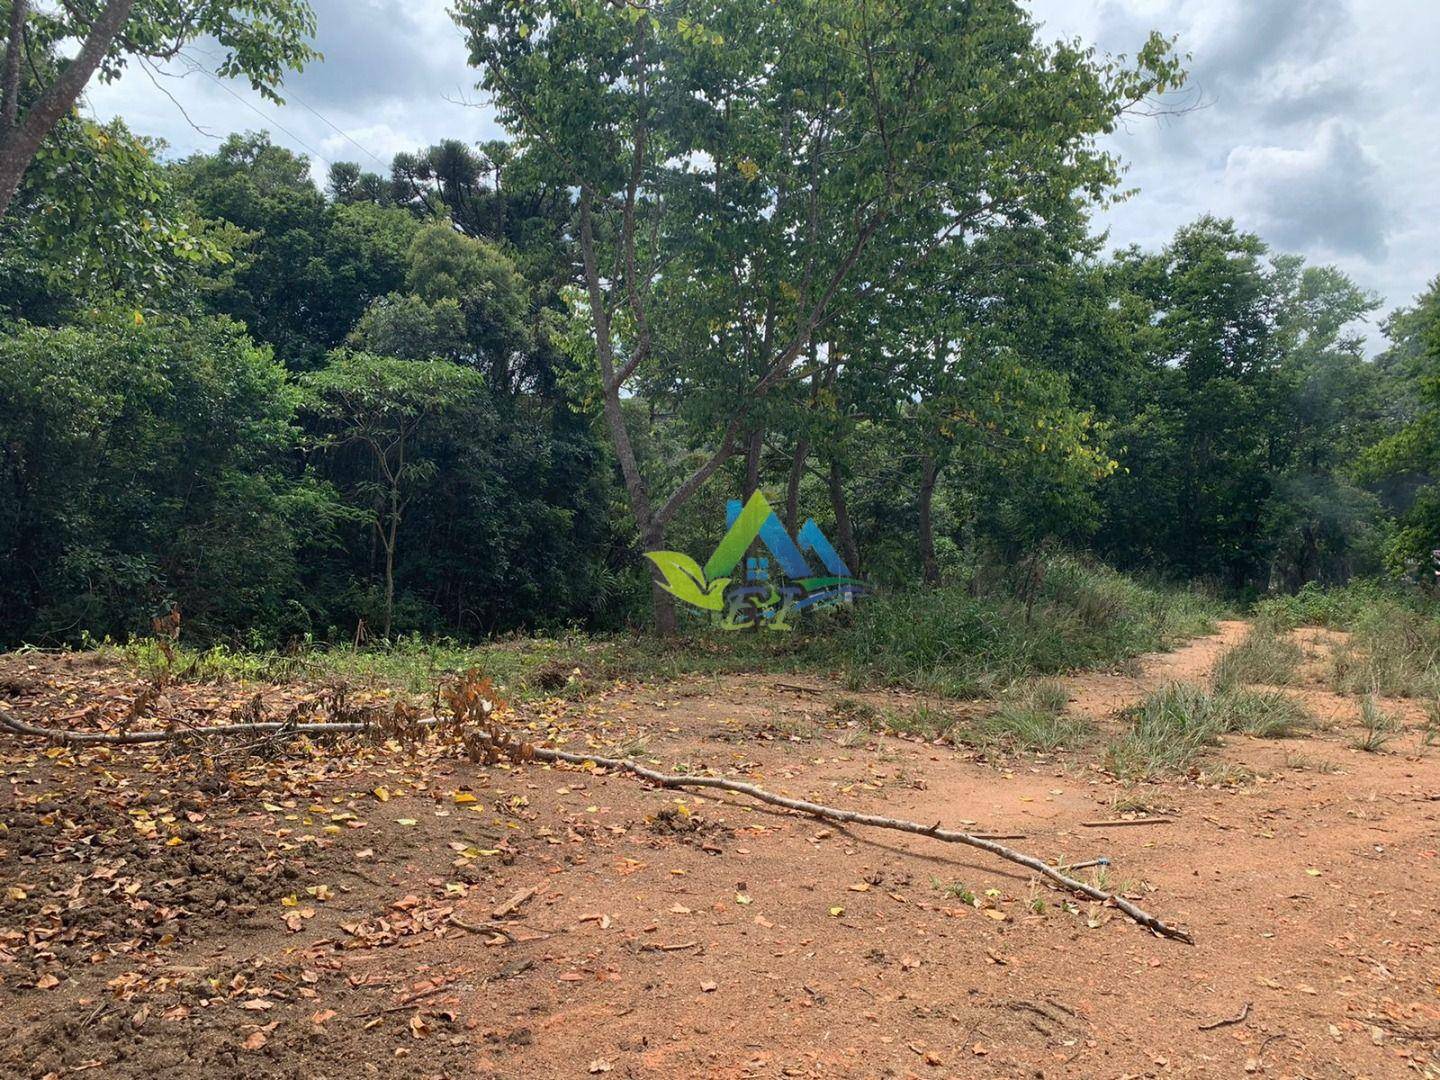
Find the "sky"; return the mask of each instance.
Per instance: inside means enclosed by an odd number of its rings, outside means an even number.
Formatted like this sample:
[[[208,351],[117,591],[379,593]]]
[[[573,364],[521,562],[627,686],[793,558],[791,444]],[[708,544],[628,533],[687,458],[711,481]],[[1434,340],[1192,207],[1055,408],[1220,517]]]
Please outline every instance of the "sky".
[[[1139,193],[1097,215],[1113,247],[1159,248],[1181,226],[1206,213],[1232,218],[1279,249],[1338,266],[1383,302],[1365,334],[1372,353],[1382,346],[1377,317],[1411,302],[1440,271],[1440,70],[1433,58],[1440,37],[1440,3],[1435,0],[1025,0],[1046,39],[1077,37],[1102,52],[1133,55],[1152,29],[1178,37],[1178,50],[1190,55],[1186,110],[1176,115],[1131,118],[1106,142],[1128,165],[1125,183]],[[134,67],[114,84],[91,87],[86,104],[102,120],[120,114],[136,132],[166,139],[175,155],[214,148],[229,131],[269,130],[276,141],[310,156],[318,180],[332,160],[353,160],[384,174],[393,154],[454,137],[473,143],[502,135],[475,84],[461,37],[445,12],[448,0],[311,0],[318,18],[317,46],[326,59],[287,79],[284,108],[263,101],[244,83],[220,83],[193,66],[215,67],[216,56],[199,43],[155,78]]]

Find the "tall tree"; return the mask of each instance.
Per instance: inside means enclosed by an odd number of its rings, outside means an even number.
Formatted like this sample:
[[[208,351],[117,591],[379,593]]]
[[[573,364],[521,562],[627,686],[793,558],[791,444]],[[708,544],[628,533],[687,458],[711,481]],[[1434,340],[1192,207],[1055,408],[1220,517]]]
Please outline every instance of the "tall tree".
[[[202,36],[215,41],[223,51],[215,74],[223,78],[244,76],[260,94],[280,102],[277,89],[287,69],[298,69],[318,55],[307,42],[315,30],[314,16],[307,0],[190,0],[67,0],[54,9],[36,10],[29,0],[7,0],[5,57],[0,69],[0,218],[4,217],[24,175],[48,134],[71,110],[96,71],[104,82],[115,79],[131,60],[141,64],[173,58],[191,41]],[[57,43],[72,39],[81,42],[77,55],[52,67],[23,64],[22,55],[49,51]]]
[[[574,233],[605,419],[641,544],[660,548],[674,516],[731,456],[754,444],[763,404],[780,387],[809,373],[804,358],[839,307],[915,273],[936,251],[1024,204],[1034,174],[1080,161],[1094,170],[1084,190],[1097,195],[1113,178],[1113,162],[1093,144],[1125,109],[1179,76],[1167,44],[1152,37],[1134,67],[1094,60],[1077,46],[1038,44],[1032,24],[1012,0],[915,4],[898,0],[745,0],[721,6],[678,0],[646,6],[560,0],[461,0],[454,10],[483,78],[524,157],[577,192]],[[657,494],[639,468],[621,403],[635,384],[664,393],[695,433],[699,459],[673,489]],[[656,617],[662,632],[675,625],[668,595],[656,586]]]
[[[398,359],[345,350],[335,354],[324,368],[306,377],[303,384],[311,396],[310,406],[330,427],[321,445],[331,447],[360,446],[373,466],[373,478],[357,484],[357,494],[370,508],[373,528],[383,550],[384,574],[383,636],[389,638],[394,622],[396,556],[401,523],[406,509],[421,486],[435,475],[437,462],[416,453],[416,441],[430,426],[443,422],[482,393],[483,380],[477,371],[442,361]]]

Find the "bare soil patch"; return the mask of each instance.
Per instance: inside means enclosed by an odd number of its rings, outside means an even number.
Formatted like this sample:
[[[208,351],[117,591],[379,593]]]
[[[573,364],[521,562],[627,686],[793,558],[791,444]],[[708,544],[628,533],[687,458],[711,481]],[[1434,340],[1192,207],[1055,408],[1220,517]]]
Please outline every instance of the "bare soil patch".
[[[1014,845],[1056,862],[1110,861],[1093,873],[1197,936],[1193,948],[1152,937],[1117,913],[1062,894],[1014,866],[911,836],[841,828],[738,800],[647,789],[630,777],[533,765],[485,767],[395,745],[292,749],[278,756],[154,749],[65,752],[0,740],[0,999],[11,1025],[0,1039],[0,1073],[25,1077],[551,1076],[710,1077],[1440,1077],[1440,751],[1423,745],[1419,705],[1385,701],[1407,727],[1379,754],[1352,748],[1358,705],[1327,690],[1318,659],[1293,689],[1324,722],[1302,738],[1229,738],[1194,775],[1127,787],[1100,770],[1096,748],[996,760],[925,736],[895,737],[846,712],[857,696],[875,708],[984,708],[845,691],[821,679],[753,675],[610,687],[581,701],[548,701],[514,718],[530,734],[662,762],[668,771],[709,769],[822,803],[1027,837]],[[29,721],[101,726],[121,723],[144,688],[133,675],[100,662],[30,655],[0,660],[0,705]],[[1200,680],[1247,628],[1226,622],[1218,634],[1118,671],[1069,678],[1070,710],[1113,732],[1119,711],[1170,679]],[[220,718],[255,701],[279,714],[322,689],[172,686],[148,710]],[[1171,824],[1091,828],[1080,823],[1158,813]],[[1301,630],[1308,651],[1323,651],[1323,635]]]

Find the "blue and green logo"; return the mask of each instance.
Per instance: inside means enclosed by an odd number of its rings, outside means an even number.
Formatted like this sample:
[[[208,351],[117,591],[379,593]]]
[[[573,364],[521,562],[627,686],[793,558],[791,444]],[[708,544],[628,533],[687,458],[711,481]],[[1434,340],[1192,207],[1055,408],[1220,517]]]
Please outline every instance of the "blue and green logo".
[[[733,499],[727,504],[728,531],[703,567],[685,553],[655,550],[644,554],[662,574],[661,587],[683,602],[712,616],[723,630],[738,630],[750,628],[784,631],[793,629],[793,617],[801,611],[849,602],[868,591],[867,583],[857,578],[813,519],[807,519],[796,538],[789,534],[762,493],[756,491],[744,505]],[[770,556],[745,558],[758,538]],[[818,574],[806,555],[817,558],[824,572]],[[744,575],[737,580],[734,573],[744,559]]]

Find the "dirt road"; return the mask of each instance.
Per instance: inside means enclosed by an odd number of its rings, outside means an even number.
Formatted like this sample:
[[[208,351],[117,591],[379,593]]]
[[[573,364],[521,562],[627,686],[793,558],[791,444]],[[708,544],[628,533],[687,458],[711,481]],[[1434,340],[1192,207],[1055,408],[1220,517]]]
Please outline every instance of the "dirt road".
[[[840,828],[744,802],[647,789],[632,778],[534,766],[487,767],[381,747],[268,761],[173,761],[155,752],[62,754],[5,744],[0,845],[0,998],[15,1027],[0,1038],[0,1071],[22,1076],[98,1076],[891,1077],[1440,1077],[1440,749],[1423,747],[1415,705],[1387,702],[1410,726],[1379,754],[1352,748],[1357,702],[1324,691],[1317,676],[1330,636],[1302,631],[1314,670],[1296,691],[1323,725],[1299,739],[1229,738],[1193,776],[1127,787],[1100,770],[1098,749],[989,761],[947,743],[875,732],[856,710],[973,709],[894,694],[850,694],[823,680],[744,676],[618,687],[580,702],[555,701],[525,716],[532,729],[690,769],[708,768],[821,802],[1024,837],[1013,845],[1055,862],[1110,861],[1088,872],[1196,935],[1193,947],[1152,937],[1115,911],[1077,900],[985,855],[897,834]],[[1120,723],[1115,713],[1170,679],[1201,680],[1245,626],[1226,622],[1216,635],[1115,672],[1071,677],[1071,711],[1094,720],[1097,742]],[[11,657],[11,708],[36,719],[84,709],[85,687],[115,674]],[[1088,827],[1086,822],[1160,816],[1169,823]]]

